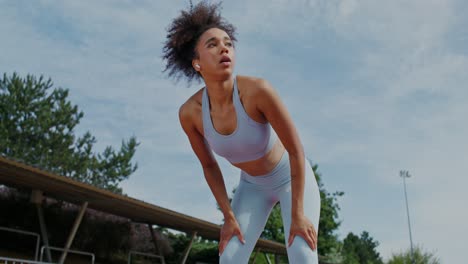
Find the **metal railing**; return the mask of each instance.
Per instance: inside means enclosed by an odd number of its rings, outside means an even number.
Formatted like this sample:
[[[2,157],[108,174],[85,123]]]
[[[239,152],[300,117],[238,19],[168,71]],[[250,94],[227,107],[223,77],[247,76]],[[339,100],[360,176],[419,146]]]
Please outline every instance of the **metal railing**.
[[[47,262],[41,262],[29,260],[19,259],[3,257],[0,257],[0,264],[53,264],[55,263]]]
[[[22,234],[23,235],[27,235],[36,237],[36,246],[34,260],[37,261],[38,257],[40,242],[40,235],[37,233],[26,231],[18,229],[9,228],[5,227],[0,227],[0,230],[16,233]]]
[[[128,264],[131,264],[131,261],[132,255],[137,255],[147,257],[153,258],[157,258],[161,260],[161,262],[163,261],[163,257],[162,256],[146,253],[139,252],[135,251],[130,251],[128,257]]]
[[[75,250],[71,250],[70,249],[66,250],[69,253],[81,255],[91,256],[91,263],[94,264],[95,262],[95,256],[93,253],[81,251]],[[57,251],[64,252],[65,250],[64,248],[61,248],[49,246],[43,246],[41,247],[40,256],[40,261],[42,261],[43,257],[44,250],[47,248],[52,250]]]

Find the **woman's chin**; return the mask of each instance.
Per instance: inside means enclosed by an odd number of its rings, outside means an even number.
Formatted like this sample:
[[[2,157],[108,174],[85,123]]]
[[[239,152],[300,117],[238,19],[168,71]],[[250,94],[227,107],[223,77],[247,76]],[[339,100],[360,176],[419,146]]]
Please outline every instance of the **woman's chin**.
[[[231,75],[232,77],[233,72],[232,68],[228,68],[224,69],[218,73],[216,74],[219,75],[221,79],[225,79],[230,77]]]

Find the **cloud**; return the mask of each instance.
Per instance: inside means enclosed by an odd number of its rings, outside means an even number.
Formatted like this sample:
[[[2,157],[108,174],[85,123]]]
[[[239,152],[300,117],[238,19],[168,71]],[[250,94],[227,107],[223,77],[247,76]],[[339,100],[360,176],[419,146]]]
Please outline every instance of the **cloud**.
[[[303,22],[301,29],[312,29],[312,33],[320,36],[320,31],[312,26],[318,20],[333,29],[335,35],[329,38],[344,42],[347,47],[352,47],[345,56],[355,62],[353,67],[346,68],[348,76],[336,71],[337,77],[346,77],[346,86],[331,87],[323,80],[313,83],[323,89],[334,89],[332,94],[320,89],[321,95],[301,90],[301,96],[292,96],[294,103],[290,103],[297,119],[307,123],[300,125],[307,136],[303,140],[321,166],[324,174],[328,175],[330,163],[336,166],[348,166],[352,170],[340,169],[341,177],[355,177],[355,183],[346,186],[347,195],[343,199],[344,230],[354,230],[359,226],[366,230],[371,229],[377,238],[384,237],[380,246],[385,256],[389,256],[394,246],[406,243],[406,236],[401,236],[399,240],[386,235],[386,229],[394,227],[382,218],[382,224],[372,220],[371,209],[378,215],[389,215],[383,204],[391,204],[388,200],[376,198],[381,204],[372,205],[367,201],[369,197],[357,195],[354,191],[361,181],[378,181],[374,184],[364,183],[366,187],[378,188],[384,196],[388,194],[388,184],[395,185],[399,183],[398,170],[408,168],[415,173],[417,182],[425,188],[413,190],[418,197],[415,208],[423,201],[430,206],[430,212],[437,212],[441,202],[431,202],[437,199],[454,204],[455,208],[463,203],[442,195],[433,198],[433,192],[449,193],[457,189],[455,185],[468,183],[461,175],[466,168],[463,162],[466,145],[464,138],[468,128],[461,120],[468,114],[468,109],[465,104],[468,93],[464,88],[468,82],[466,73],[468,69],[466,50],[454,49],[450,44],[452,38],[459,39],[460,32],[452,30],[463,23],[456,15],[455,1],[422,1],[378,3],[370,1],[331,1],[326,5],[316,0],[315,5],[326,11],[320,14],[310,12],[311,20]],[[274,19],[293,10],[302,18],[298,6],[307,9],[306,3],[299,1],[287,6],[277,0],[276,10],[270,10],[256,21],[247,21],[266,31],[258,34],[269,34],[279,38],[278,45],[286,43],[280,36],[291,39],[301,46],[301,38],[295,38],[299,31],[275,24],[283,20]],[[430,250],[443,248],[426,230],[445,230],[441,220],[438,225],[432,224],[430,229],[420,231],[421,239]],[[455,262],[454,251],[444,247],[441,251],[444,261]],[[428,218],[418,216],[422,211],[415,210],[417,224],[431,223]],[[303,75],[295,82],[304,84],[309,83],[308,75]],[[352,220],[357,211],[366,215],[365,219]],[[338,181],[349,181],[336,177],[330,186],[339,185]],[[452,170],[450,184],[443,176]],[[366,176],[357,177],[356,172],[365,169]],[[305,111],[311,102],[314,106],[311,111]],[[401,222],[402,231],[398,234],[404,234],[405,223]],[[275,56],[275,51],[261,57]],[[460,213],[460,217],[466,218],[466,213]],[[258,12],[265,10],[252,8]]]
[[[348,0],[294,0],[223,2],[223,15],[238,27],[237,64],[239,74],[260,76],[270,81],[281,95],[297,126],[307,153],[319,166],[327,189],[346,191],[340,200],[342,225],[339,231],[341,237],[366,230],[380,243],[379,250],[384,257],[409,246],[402,184],[398,174],[399,169],[408,169],[413,176],[407,181],[414,240],[437,253],[446,263],[456,263],[465,258],[460,254],[464,221],[468,217],[463,202],[466,198],[462,189],[468,182],[465,176],[468,125],[463,121],[467,115],[468,53],[466,46],[466,13],[468,6],[464,1],[424,1],[420,0],[383,2]],[[86,112],[77,134],[89,130],[97,137],[96,151],[108,145],[119,146],[122,139],[135,135],[141,143],[135,157],[140,169],[122,184],[125,192],[137,198],[217,223],[221,222],[222,214],[216,209],[214,199],[203,178],[202,171],[178,122],[177,115],[178,107],[202,85],[188,87],[183,83],[175,84],[161,74],[164,64],[160,58],[166,27],[182,8],[188,7],[188,2],[181,3],[93,1],[70,2],[41,1],[36,3],[2,2],[0,9],[0,35],[9,37],[0,41],[0,70],[51,76],[57,86],[69,87],[71,100]],[[219,158],[229,194],[237,184],[239,171]]]

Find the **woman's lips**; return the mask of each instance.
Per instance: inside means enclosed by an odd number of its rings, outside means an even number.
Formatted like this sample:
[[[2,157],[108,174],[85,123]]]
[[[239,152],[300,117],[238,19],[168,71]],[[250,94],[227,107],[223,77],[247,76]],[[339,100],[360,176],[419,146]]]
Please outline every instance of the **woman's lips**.
[[[225,55],[223,55],[220,60],[220,64],[223,66],[228,67],[231,65],[231,58],[229,56]]]
[[[231,60],[229,56],[225,55],[224,54],[221,58],[220,63],[227,62],[231,62]]]

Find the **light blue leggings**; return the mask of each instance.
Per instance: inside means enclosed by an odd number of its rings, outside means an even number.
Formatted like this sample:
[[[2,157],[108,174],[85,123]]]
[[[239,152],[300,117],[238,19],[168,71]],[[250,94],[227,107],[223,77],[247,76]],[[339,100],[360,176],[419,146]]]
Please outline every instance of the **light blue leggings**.
[[[285,151],[281,160],[271,172],[266,175],[258,176],[251,176],[242,171],[240,182],[237,188],[231,204],[234,213],[245,239],[245,244],[241,243],[236,236],[232,237],[220,258],[220,264],[247,264],[250,256],[259,237],[264,229],[267,220],[272,209],[277,202],[280,202],[281,212],[284,226],[285,238],[285,244],[287,245],[291,220],[291,183],[289,157],[286,151]],[[306,159],[305,164],[304,208],[305,215],[313,224],[318,234],[318,229],[320,209],[320,195],[318,186],[312,169],[310,164]],[[287,247],[288,260],[290,264],[318,264],[318,258],[317,251],[312,250],[302,237],[296,236],[291,247]]]

